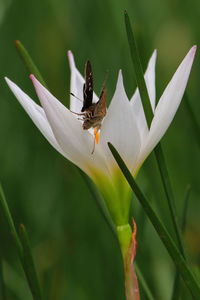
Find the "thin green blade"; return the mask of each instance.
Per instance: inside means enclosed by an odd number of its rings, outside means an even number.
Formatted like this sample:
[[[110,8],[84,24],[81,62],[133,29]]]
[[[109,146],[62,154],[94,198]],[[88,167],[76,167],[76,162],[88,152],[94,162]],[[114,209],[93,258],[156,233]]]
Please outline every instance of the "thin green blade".
[[[47,86],[45,82],[38,69],[34,63],[28,52],[23,45],[19,40],[16,40],[15,43],[16,48],[19,55],[29,74],[29,75],[32,74],[40,81],[43,86],[47,87]]]
[[[119,154],[112,144],[108,142],[108,145],[116,161],[125,177],[131,188],[137,197],[137,198],[142,206],[148,217],[155,229],[164,245],[170,255],[181,275],[186,285],[189,289],[191,293],[196,299],[200,299],[200,287],[189,268],[180,252],[163,224],[155,212],[147,199],[137,184],[124,162]]]

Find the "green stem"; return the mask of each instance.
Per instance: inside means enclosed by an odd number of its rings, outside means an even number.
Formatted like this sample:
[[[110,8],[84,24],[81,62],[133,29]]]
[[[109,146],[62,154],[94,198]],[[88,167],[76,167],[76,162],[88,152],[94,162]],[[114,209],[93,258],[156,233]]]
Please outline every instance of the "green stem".
[[[80,174],[88,188],[96,203],[102,215],[112,232],[115,237],[117,238],[116,226],[115,226],[114,222],[113,222],[107,207],[104,200],[99,191],[95,185],[92,181],[82,170],[77,167],[78,170]]]
[[[127,251],[129,247],[131,242],[132,230],[130,224],[124,224],[126,225],[118,226],[117,227],[117,234],[120,246],[121,251],[123,258],[124,261],[127,253]]]
[[[160,238],[167,250],[173,260],[183,279],[186,285],[189,289],[191,293],[196,299],[200,299],[200,287],[189,268],[184,259],[165,227],[159,218],[154,211],[150,203],[144,195],[135,181],[133,177],[122,159],[117,151],[111,143],[107,143],[113,155],[121,170],[128,182],[131,188],[137,197],[148,217],[154,227]]]

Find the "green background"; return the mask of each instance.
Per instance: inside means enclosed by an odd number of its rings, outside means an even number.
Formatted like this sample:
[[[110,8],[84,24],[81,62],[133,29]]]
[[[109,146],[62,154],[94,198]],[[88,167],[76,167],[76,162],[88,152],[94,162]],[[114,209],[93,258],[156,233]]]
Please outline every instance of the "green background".
[[[192,45],[200,43],[199,17],[200,5],[198,0],[171,1],[147,0],[126,1],[102,0],[94,1],[68,0],[54,1],[0,0],[0,178],[16,225],[24,223],[28,231],[34,256],[46,299],[115,300],[125,299],[124,288],[123,268],[119,249],[116,241],[98,209],[94,200],[75,166],[65,159],[52,148],[33,124],[12,94],[4,81],[5,75],[15,82],[36,101],[38,101],[31,83],[14,47],[14,40],[19,39],[28,50],[54,95],[67,106],[69,102],[69,91],[70,75],[67,57],[67,49],[73,52],[78,69],[83,73],[85,61],[90,58],[93,67],[95,91],[98,95],[107,69],[109,73],[107,85],[109,103],[114,93],[119,68],[123,71],[125,88],[130,99],[135,89],[135,83],[125,30],[123,12],[127,8],[134,27],[144,69],[154,49],[158,49],[156,77],[157,101],[181,61]],[[187,226],[184,237],[191,265],[197,269],[200,259],[200,182],[199,178],[200,158],[199,138],[195,134],[193,123],[183,99],[176,117],[162,141],[176,201],[178,216],[181,217],[186,188],[189,183],[192,187],[188,209]],[[133,198],[132,213],[137,222],[138,232],[137,262],[156,299],[170,299],[174,274],[173,264],[135,198]],[[2,258],[8,299],[30,300],[31,296],[26,283],[7,224],[0,210],[0,254]],[[169,231],[173,233],[165,197],[154,157],[152,154],[142,168],[137,179],[141,187],[149,197]],[[200,108],[200,59],[198,50],[187,89],[190,102],[198,119]],[[191,299],[183,284],[183,299]],[[141,298],[146,299],[142,291]]]

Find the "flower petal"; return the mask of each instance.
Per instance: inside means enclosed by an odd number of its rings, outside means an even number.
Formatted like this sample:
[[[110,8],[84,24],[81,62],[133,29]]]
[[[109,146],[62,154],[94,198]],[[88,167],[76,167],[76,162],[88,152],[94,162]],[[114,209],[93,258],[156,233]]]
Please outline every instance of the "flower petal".
[[[139,130],[141,139],[142,144],[144,140],[149,131],[148,128],[143,108],[139,92],[137,88],[130,102],[131,102]],[[152,109],[154,112],[155,108],[155,66],[156,62],[157,52],[155,49],[149,61],[147,69],[144,76],[147,88],[151,103]]]
[[[137,157],[140,150],[140,138],[136,122],[135,121],[133,111],[124,89],[123,82],[122,73],[120,70],[117,85],[116,90],[104,120],[100,136],[100,144],[102,141],[106,154],[106,156],[112,166],[116,166],[112,155],[107,145],[108,142],[111,142],[116,148],[130,169],[133,168]]]
[[[140,165],[160,140],[168,128],[173,119],[176,112],[178,108],[184,93],[187,83],[193,62],[196,50],[196,45],[190,49],[190,50],[181,63],[178,68],[165,90],[160,99],[155,111],[151,126],[150,131],[144,145],[141,150],[140,157],[138,163]]]
[[[45,88],[42,85],[32,74],[31,77],[38,96],[41,103],[43,107],[48,120],[57,141],[64,152],[66,157],[81,168],[85,172],[92,177],[91,169],[95,169],[103,172],[106,174],[108,170],[100,147],[96,147],[94,154],[91,154],[92,149],[93,145],[93,139],[91,135],[88,131],[83,130],[81,123],[77,119],[64,105],[60,102]]]
[[[51,128],[49,124],[43,109],[38,105],[27,95],[14,83],[9,79],[5,78],[6,81],[11,90],[32,120],[34,123],[49,142],[55,149],[63,155],[64,155],[64,153],[55,138]]]
[[[70,98],[70,109],[74,112],[80,113],[83,105],[83,85],[85,82],[85,80],[80,73],[76,67],[73,55],[71,51],[68,51],[68,55],[69,63],[71,71],[71,75],[70,92],[74,94],[76,97],[80,99],[80,100],[77,99],[71,95]],[[95,104],[98,100],[97,94],[93,93],[93,102],[95,102]]]

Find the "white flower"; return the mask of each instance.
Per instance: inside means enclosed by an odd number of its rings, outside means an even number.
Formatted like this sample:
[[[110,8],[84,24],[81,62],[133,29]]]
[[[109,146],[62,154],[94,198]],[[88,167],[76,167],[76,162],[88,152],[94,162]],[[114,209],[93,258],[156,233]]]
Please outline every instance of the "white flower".
[[[107,204],[109,210],[116,225],[128,224],[129,205],[130,201],[128,196],[129,192],[128,185],[122,175],[106,143],[111,142],[119,152],[122,157],[135,177],[140,167],[143,162],[163,136],[173,119],[181,100],[186,87],[196,50],[195,45],[188,53],[178,68],[165,90],[155,109],[155,74],[156,52],[155,50],[150,60],[145,74],[145,78],[154,114],[150,129],[148,129],[138,89],[129,102],[123,84],[122,72],[120,70],[115,92],[103,122],[98,145],[95,148],[94,154],[91,154],[94,136],[90,131],[83,130],[81,121],[60,102],[44,87],[40,83],[33,75],[30,76],[33,82],[36,92],[41,103],[40,107],[14,83],[6,77],[6,80],[10,88],[35,124],[53,147],[64,156],[75,164],[91,177],[101,191]],[[72,53],[69,50],[68,54],[71,71],[71,91],[82,100],[82,95],[84,79],[76,68]],[[71,96],[70,103],[70,109],[76,112],[80,112],[82,107],[82,103]],[[95,102],[99,99],[94,93],[93,98]]]

